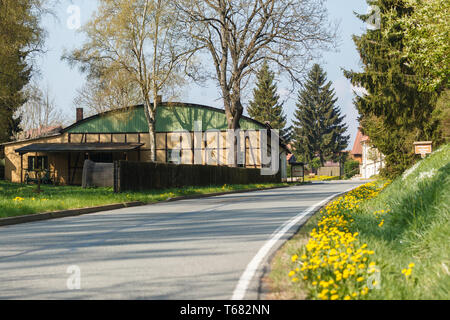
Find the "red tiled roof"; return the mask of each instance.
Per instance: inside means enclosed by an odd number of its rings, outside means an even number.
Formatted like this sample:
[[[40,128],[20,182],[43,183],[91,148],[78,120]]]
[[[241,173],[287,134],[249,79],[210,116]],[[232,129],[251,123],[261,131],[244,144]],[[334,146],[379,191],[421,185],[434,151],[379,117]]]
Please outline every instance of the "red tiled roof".
[[[361,142],[369,140],[369,137],[362,134],[362,133],[358,127],[358,129],[357,136],[356,136],[354,144],[352,149],[351,152],[352,155],[361,155],[362,153],[362,147]]]
[[[50,126],[32,129],[22,132],[19,136],[20,139],[27,139],[46,136],[56,133],[58,133],[62,130],[62,126],[58,125],[54,126]]]

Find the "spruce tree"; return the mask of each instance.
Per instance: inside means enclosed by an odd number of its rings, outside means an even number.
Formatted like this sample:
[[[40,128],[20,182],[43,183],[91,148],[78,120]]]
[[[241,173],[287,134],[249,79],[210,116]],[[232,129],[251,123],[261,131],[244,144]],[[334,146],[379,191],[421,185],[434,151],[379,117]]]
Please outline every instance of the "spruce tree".
[[[437,128],[438,123],[432,116],[436,98],[436,93],[419,92],[419,80],[409,62],[404,50],[404,40],[405,30],[401,24],[387,26],[385,22],[387,18],[400,20],[412,13],[413,8],[407,5],[405,1],[398,0],[368,1],[368,3],[379,7],[381,21],[380,28],[372,30],[368,29],[363,35],[353,37],[363,65],[363,72],[344,71],[344,75],[351,81],[354,86],[363,87],[368,93],[353,99],[359,114],[363,133],[369,136],[371,142],[385,157],[386,165],[382,173],[392,177],[401,173],[411,164],[414,158],[412,143],[418,140],[432,140],[437,144],[439,140]],[[371,20],[371,14],[357,16],[363,21]]]
[[[326,79],[326,74],[318,64],[315,64],[309,73],[306,81],[299,91],[298,98],[297,108],[295,112],[294,131],[295,147],[299,155],[304,161],[309,162],[318,156],[322,165],[327,160],[338,160],[340,154],[348,145],[349,136],[345,134],[347,127],[343,122],[344,118],[336,104],[337,99],[333,88],[331,88],[332,83]]]
[[[275,77],[273,72],[269,68],[269,67],[266,61],[260,70],[257,74],[257,80],[256,87],[253,91],[253,98],[250,102],[247,110],[250,117],[262,123],[268,122],[273,129],[278,129],[280,137],[286,141],[284,142],[289,142],[291,138],[291,127],[286,128],[286,117],[283,111],[283,105],[279,103],[279,96],[277,93],[277,86],[274,81]]]

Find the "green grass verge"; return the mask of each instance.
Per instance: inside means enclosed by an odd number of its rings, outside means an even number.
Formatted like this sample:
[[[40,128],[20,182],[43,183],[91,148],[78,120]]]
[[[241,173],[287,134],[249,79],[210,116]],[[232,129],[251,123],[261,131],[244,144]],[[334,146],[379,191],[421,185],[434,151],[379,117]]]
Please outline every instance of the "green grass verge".
[[[63,186],[41,185],[41,193],[37,195],[35,185],[18,184],[5,181],[0,181],[0,218],[69,209],[81,208],[97,206],[116,203],[121,203],[135,201],[140,201],[146,203],[152,203],[166,200],[173,197],[189,195],[196,195],[250,189],[261,189],[279,186],[289,186],[285,183],[251,184],[245,185],[232,185],[201,187],[185,187],[181,189],[176,188],[161,190],[154,190],[143,192],[114,193],[112,188],[90,188],[84,189],[77,186]]]
[[[394,181],[377,197],[362,204],[352,216],[354,220],[351,226],[351,231],[359,233],[359,243],[367,243],[367,246],[376,253],[371,257],[380,271],[379,285],[370,290],[362,299],[450,299],[450,174],[450,145],[445,145],[424,160],[419,161],[416,165]],[[290,259],[307,241],[309,232],[316,226],[319,215],[316,215],[294,238],[285,244],[272,261],[272,269],[268,279],[273,292],[272,298],[301,299],[307,297],[302,279],[294,284],[287,275],[294,265]],[[391,210],[386,213],[379,213],[381,210]],[[411,263],[415,263],[412,268],[407,268]]]

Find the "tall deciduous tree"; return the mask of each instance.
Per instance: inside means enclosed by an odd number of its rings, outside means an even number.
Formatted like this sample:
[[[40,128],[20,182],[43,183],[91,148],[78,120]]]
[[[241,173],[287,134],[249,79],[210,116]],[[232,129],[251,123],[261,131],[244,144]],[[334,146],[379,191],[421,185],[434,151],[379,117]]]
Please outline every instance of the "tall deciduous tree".
[[[315,64],[309,73],[308,78],[299,92],[298,97],[297,110],[295,111],[294,130],[295,147],[298,153],[308,162],[318,156],[322,165],[326,159],[338,160],[341,152],[348,146],[349,135],[345,135],[347,127],[343,122],[344,118],[341,114],[339,109],[336,105],[337,98],[335,96],[334,89],[331,88],[332,83],[326,81],[326,74],[318,64]]]
[[[399,16],[394,8],[385,12],[385,22],[382,31],[385,36],[400,31],[403,33],[403,47],[401,47],[401,54],[408,59],[410,65],[418,76],[419,91],[435,91],[440,92],[448,88],[450,71],[450,23],[448,22],[450,14],[450,2],[441,0],[404,0],[404,6],[410,10],[409,14]]]
[[[65,121],[61,109],[58,108],[52,95],[48,85],[42,89],[36,82],[32,81],[24,90],[27,100],[18,110],[17,112],[20,116],[21,120],[20,126],[23,131],[27,131],[31,134],[25,137],[32,138],[42,134],[49,126],[61,126],[65,124]]]
[[[272,128],[280,130],[279,134],[287,143],[290,139],[290,128],[286,128],[286,117],[283,111],[283,105],[279,103],[279,96],[277,93],[277,86],[274,81],[275,75],[269,68],[268,64],[264,63],[257,75],[257,81],[256,86],[253,91],[253,99],[249,102],[248,113],[252,118],[260,122],[264,123],[268,122]]]
[[[63,57],[74,63],[80,63],[82,71],[87,71],[91,74],[97,74],[119,72],[127,72],[130,78],[139,86],[144,104],[145,115],[149,127],[151,160],[155,161],[156,157],[155,142],[155,126],[157,105],[157,96],[169,87],[178,84],[181,80],[180,74],[187,58],[195,49],[187,46],[193,43],[186,40],[185,26],[179,24],[177,19],[178,13],[171,0],[100,0],[99,8],[89,23],[82,29],[88,40],[81,48]]]
[[[194,0],[179,0],[179,8],[183,13],[183,18],[189,28],[190,36],[203,45],[212,62],[214,72],[211,76],[216,80],[220,88],[229,129],[240,129],[239,121],[243,113],[243,106],[241,102],[242,92],[250,76],[256,72],[264,60],[289,74],[290,78],[297,82],[304,71],[304,67],[316,53],[316,49],[328,47],[334,44],[335,36],[335,28],[329,25],[327,19],[327,12],[322,0],[206,0],[202,1]]]
[[[25,94],[22,90],[30,80],[32,73],[32,63],[30,60],[34,53],[41,50],[43,43],[43,31],[39,24],[43,6],[42,1],[36,0],[0,0],[0,142],[7,141],[11,139],[13,135],[19,131],[20,118],[13,117],[18,109],[26,100]]]
[[[124,108],[137,105],[143,102],[141,90],[138,84],[130,78],[128,72],[121,70],[116,70],[113,72],[89,77],[83,87],[77,89],[77,94],[74,100],[74,106],[87,108],[91,114],[98,114],[110,110]]]

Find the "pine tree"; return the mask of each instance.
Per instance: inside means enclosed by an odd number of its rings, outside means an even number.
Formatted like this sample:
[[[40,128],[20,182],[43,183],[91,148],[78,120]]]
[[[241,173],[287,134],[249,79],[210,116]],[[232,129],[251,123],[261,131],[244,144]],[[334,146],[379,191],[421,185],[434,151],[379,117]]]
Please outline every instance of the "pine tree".
[[[385,23],[387,16],[391,19],[400,19],[411,14],[412,10],[403,0],[367,1],[380,9],[381,28],[373,30],[367,30],[365,34],[353,37],[364,67],[362,72],[344,71],[344,75],[351,81],[354,86],[363,87],[368,93],[356,97],[354,102],[359,113],[363,133],[369,136],[371,142],[385,157],[386,166],[382,172],[392,177],[401,173],[411,164],[414,158],[412,143],[416,140],[430,140],[439,141],[437,134],[437,121],[431,116],[434,109],[436,93],[419,92],[419,80],[410,65],[407,56],[404,52],[404,28],[401,24],[387,27]],[[366,21],[372,17],[369,15],[357,15],[362,21]]]
[[[343,122],[344,118],[335,104],[337,100],[334,91],[331,87],[332,83],[327,81],[326,74],[318,64],[315,64],[311,70],[306,81],[300,90],[298,96],[297,110],[295,112],[294,129],[295,147],[300,156],[304,161],[309,162],[318,156],[322,165],[327,159],[338,160],[340,152],[346,148],[348,144],[349,136],[345,134],[347,127]]]
[[[274,82],[275,77],[273,72],[269,68],[268,64],[265,62],[257,75],[257,82],[256,87],[253,91],[253,100],[250,102],[247,110],[250,117],[262,123],[268,122],[273,129],[278,129],[280,137],[286,141],[284,142],[289,142],[291,138],[291,127],[286,128],[286,117],[283,112],[283,105],[279,103],[279,95],[277,95],[277,86]]]

